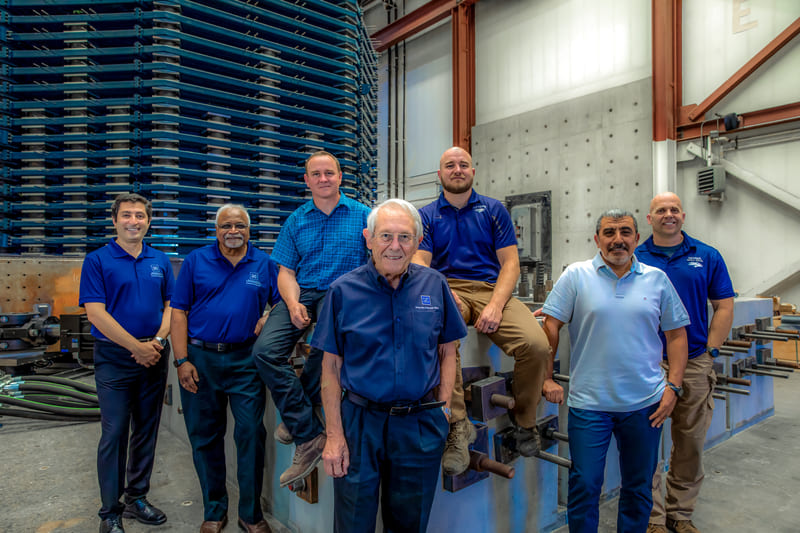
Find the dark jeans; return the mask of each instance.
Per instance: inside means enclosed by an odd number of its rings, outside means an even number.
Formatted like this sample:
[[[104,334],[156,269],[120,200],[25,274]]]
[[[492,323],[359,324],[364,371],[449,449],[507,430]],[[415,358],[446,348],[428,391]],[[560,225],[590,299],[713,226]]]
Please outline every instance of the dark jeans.
[[[148,368],[136,363],[128,350],[114,343],[97,340],[94,346],[95,379],[101,414],[101,437],[98,445],[97,468],[101,497],[100,519],[105,519],[122,513],[124,505],[119,501],[124,492],[128,500],[148,494],[167,375],[169,353],[166,349],[158,364]],[[124,482],[127,470],[127,487]]]
[[[384,528],[385,532],[409,533],[426,531],[439,474],[441,458],[450,425],[441,409],[435,408],[404,416],[391,416],[386,412],[372,410],[358,406],[345,398],[342,402],[342,418],[350,459],[350,465],[346,476],[334,479],[334,531],[338,533],[375,532],[379,493]]]
[[[630,412],[609,412],[570,408],[568,422],[569,448],[573,464],[569,474],[568,507],[568,521],[570,533],[597,533],[599,518],[599,498],[603,484],[606,456],[612,433],[616,439],[619,450],[619,460],[621,483],[616,531],[623,533],[644,533],[648,525],[652,504],[651,482],[657,464],[661,428],[653,428],[648,417],[659,407],[657,403],[639,410]]]
[[[272,310],[253,348],[253,356],[261,378],[268,388],[284,423],[298,445],[310,441],[323,431],[322,423],[314,416],[313,405],[321,403],[320,396],[320,377],[323,354],[320,350],[312,348],[307,358],[301,377],[297,376],[289,361],[296,344],[308,328],[298,329],[292,324],[287,306],[282,300]],[[300,301],[306,308],[312,324],[316,322],[326,291],[319,291],[311,289],[301,289]]]
[[[188,359],[196,368],[199,376],[198,393],[191,393],[180,387],[185,422],[192,448],[194,464],[199,478],[204,504],[204,521],[220,521],[226,515],[228,507],[224,442],[227,423],[227,408],[229,404],[235,422],[234,437],[237,453],[237,478],[240,492],[238,515],[245,522],[253,524],[262,520],[263,516],[260,503],[263,481],[266,430],[263,425],[266,397],[263,385],[252,362],[250,347],[226,353],[211,352],[193,345],[188,345]]]

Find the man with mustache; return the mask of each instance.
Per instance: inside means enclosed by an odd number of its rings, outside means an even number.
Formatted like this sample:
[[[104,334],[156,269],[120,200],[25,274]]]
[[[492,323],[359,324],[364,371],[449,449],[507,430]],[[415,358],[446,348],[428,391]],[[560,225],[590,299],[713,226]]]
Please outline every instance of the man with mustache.
[[[192,251],[185,259],[179,273],[172,305],[172,338],[185,422],[203,495],[204,517],[199,533],[219,533],[227,522],[228,498],[227,492],[224,443],[229,405],[235,421],[234,437],[237,453],[237,476],[239,489],[238,526],[249,533],[268,533],[270,529],[263,517],[260,501],[263,481],[266,431],[263,424],[266,394],[251,355],[251,348],[266,319],[262,314],[280,300],[277,288],[277,267],[267,254],[249,244],[250,217],[242,205],[225,204],[216,213],[216,242]]]
[[[653,235],[636,249],[637,258],[644,263],[664,270],[674,285],[687,309],[692,323],[687,329],[689,359],[683,378],[684,395],[679,399],[671,415],[672,447],[666,479],[666,501],[662,489],[662,468],[657,469],[653,481],[653,507],[647,533],[667,533],[667,528],[678,533],[700,533],[691,520],[704,475],[702,460],[705,437],[712,419],[714,403],[712,395],[716,378],[713,368],[713,359],[719,355],[719,348],[729,334],[733,319],[734,291],[724,260],[718,251],[681,231],[686,216],[679,197],[675,193],[667,192],[655,196],[651,202],[647,219],[653,230]],[[710,325],[708,319],[708,301],[714,309]],[[661,364],[669,371],[669,362],[666,358]]]
[[[627,211],[612,208],[597,219],[595,237],[598,253],[594,259],[572,264],[561,274],[543,307],[544,329],[555,352],[558,346],[560,328],[567,322],[570,339],[570,370],[568,435],[570,454],[573,463],[569,473],[568,518],[570,532],[598,531],[599,499],[603,482],[606,454],[613,434],[617,443],[622,483],[616,529],[621,532],[643,532],[647,529],[652,505],[651,482],[657,464],[661,427],[682,393],[682,381],[687,359],[686,328],[690,318],[664,271],[640,263],[633,253],[639,237],[635,216]],[[660,365],[663,356],[659,330],[664,331],[669,368],[666,377]],[[546,391],[548,400],[555,401],[560,391]]]
[[[98,445],[97,468],[101,494],[100,533],[123,533],[122,517],[133,518],[144,524],[157,525],[167,521],[166,515],[146,500],[150,483],[163,397],[167,379],[167,358],[169,350],[166,338],[170,329],[170,301],[174,284],[174,275],[168,258],[163,252],[155,250],[143,242],[152,218],[152,207],[150,201],[137,194],[121,194],[112,203],[111,217],[118,236],[105,246],[87,255],[82,266],[79,301],[92,325],[91,334],[95,337],[94,352],[95,378],[102,422],[102,434]],[[124,503],[119,503],[124,493]]]
[[[454,146],[443,153],[438,173],[443,190],[438,200],[420,209],[425,235],[413,262],[437,269],[446,277],[467,324],[472,325],[515,360],[512,391],[517,404],[511,415],[516,427],[517,448],[524,457],[536,456],[540,447],[540,439],[535,427],[537,407],[544,388],[555,386],[551,379],[545,380],[550,359],[550,350],[547,339],[537,321],[525,305],[511,296],[520,274],[520,269],[515,229],[507,210],[498,200],[478,194],[472,187],[475,172],[469,152]],[[460,361],[457,356],[456,382],[452,402],[451,429],[442,459],[443,472],[448,475],[459,475],[469,467],[468,445],[476,438],[474,428],[466,417]]]
[[[312,198],[294,211],[282,227],[271,256],[279,266],[278,285],[283,300],[272,311],[263,330],[253,348],[253,355],[262,379],[267,386],[283,421],[276,430],[276,440],[288,444],[294,441],[296,448],[292,465],[280,475],[279,481],[281,488],[307,476],[316,466],[321,458],[326,438],[323,425],[314,412],[314,406],[320,404],[320,374],[323,353],[313,347],[310,352],[299,378],[289,360],[296,344],[316,320],[328,288],[334,280],[366,262],[368,257],[362,234],[370,208],[341,194],[342,171],[338,159],[328,152],[317,151],[306,159],[304,179]]]

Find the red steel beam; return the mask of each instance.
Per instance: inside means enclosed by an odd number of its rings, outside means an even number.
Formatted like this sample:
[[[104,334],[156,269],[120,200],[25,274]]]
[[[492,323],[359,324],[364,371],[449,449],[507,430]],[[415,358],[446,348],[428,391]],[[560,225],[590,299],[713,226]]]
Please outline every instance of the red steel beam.
[[[376,31],[371,37],[374,42],[375,50],[380,53],[399,42],[408,38],[436,23],[450,16],[453,9],[459,5],[459,0],[432,0],[419,8],[393,22],[380,30]]]
[[[800,102],[793,103],[740,114],[740,125],[736,132],[780,123],[791,122],[800,120]],[[686,140],[700,137],[701,126],[703,121],[697,121],[682,123],[678,126],[678,140]],[[718,129],[713,120],[707,120],[702,128],[705,136],[712,129]],[[682,110],[681,116],[687,116],[689,110],[695,106],[685,106]],[[719,119],[719,129],[721,133],[727,131],[724,126],[723,120]]]
[[[475,21],[474,6],[463,1],[453,12],[452,29],[453,111],[453,144],[471,152],[471,129],[475,123]]]
[[[688,117],[692,122],[703,117],[705,113],[727,95],[750,75],[796,36],[800,33],[800,18],[798,18],[774,39],[763,49],[754,56],[732,76],[717,89],[700,104],[689,113]]]
[[[653,108],[653,141],[660,141],[676,138],[676,116],[680,99],[680,46],[681,0],[652,0],[652,86]]]

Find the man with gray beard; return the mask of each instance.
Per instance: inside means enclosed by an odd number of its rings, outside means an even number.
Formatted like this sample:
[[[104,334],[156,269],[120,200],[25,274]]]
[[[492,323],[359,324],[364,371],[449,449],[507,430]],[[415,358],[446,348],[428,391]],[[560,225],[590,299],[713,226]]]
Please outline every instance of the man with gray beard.
[[[277,266],[266,253],[248,244],[250,217],[242,205],[225,204],[216,213],[216,242],[193,251],[186,258],[179,273],[171,304],[173,308],[171,331],[185,421],[203,496],[204,520],[199,533],[218,533],[227,523],[228,498],[226,488],[224,441],[227,419],[226,409],[229,405],[235,421],[234,439],[237,451],[237,476],[239,488],[238,524],[241,529],[253,533],[267,533],[270,529],[263,517],[260,501],[263,479],[266,431],[262,422],[266,401],[266,394],[251,355],[251,348],[266,319],[262,314],[280,300],[277,284]]]

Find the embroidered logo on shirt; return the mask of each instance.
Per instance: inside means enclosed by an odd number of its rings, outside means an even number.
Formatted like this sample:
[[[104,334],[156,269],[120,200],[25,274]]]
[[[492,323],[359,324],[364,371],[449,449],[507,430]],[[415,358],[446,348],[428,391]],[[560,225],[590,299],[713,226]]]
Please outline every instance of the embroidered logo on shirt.
[[[262,285],[260,281],[259,280],[259,276],[258,272],[249,272],[249,276],[245,283],[252,286],[261,287]]]
[[[437,310],[440,308],[437,306],[433,306],[431,297],[428,295],[420,295],[420,301],[421,305],[415,306],[415,309],[429,311]]]
[[[703,261],[702,257],[696,257],[690,256],[688,257],[687,258],[687,262],[688,266],[694,267],[697,268],[702,268],[703,266]]]
[[[479,204],[473,207],[473,211],[477,213],[481,213],[485,211],[486,211],[486,206]]]
[[[157,264],[151,264],[151,271],[150,275],[151,277],[164,278],[163,273]]]

